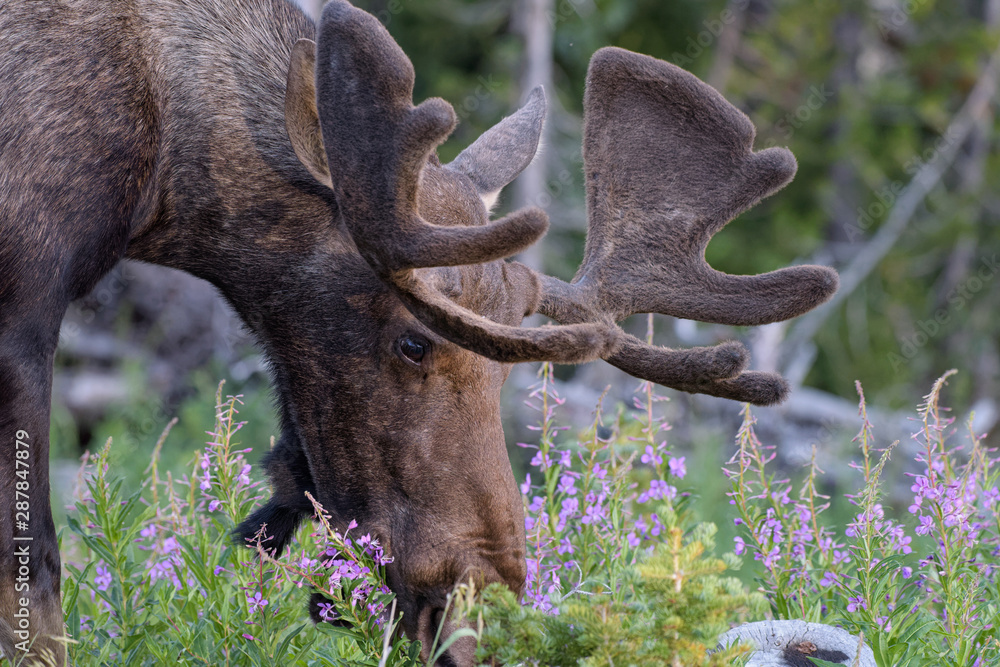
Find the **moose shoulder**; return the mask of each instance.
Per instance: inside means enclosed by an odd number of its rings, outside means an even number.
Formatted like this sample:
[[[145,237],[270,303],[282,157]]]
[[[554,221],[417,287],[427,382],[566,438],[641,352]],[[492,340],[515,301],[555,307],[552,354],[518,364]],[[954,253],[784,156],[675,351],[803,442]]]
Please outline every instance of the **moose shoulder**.
[[[48,430],[52,366],[62,314],[123,256],[185,270],[216,285],[251,329],[270,359],[282,417],[282,436],[265,463],[273,488],[271,500],[240,527],[249,536],[264,523],[278,553],[310,510],[303,493],[309,490],[339,522],[354,520],[379,537],[395,559],[388,572],[409,634],[430,646],[449,590],[468,575],[522,589],[525,575],[522,505],[505,452],[498,397],[511,363],[544,360],[575,364],[601,358],[634,375],[678,389],[763,404],[780,401],[788,389],[777,375],[745,371],[748,353],[738,342],[684,351],[649,346],[624,333],[615,323],[633,313],[654,312],[718,323],[748,325],[789,319],[821,303],[837,289],[834,271],[804,265],[757,276],[728,276],[704,262],[705,245],[729,220],[790,181],[796,162],[785,148],[752,152],[753,125],[714,90],[673,65],[618,49],[602,49],[591,61],[586,93],[584,152],[589,223],[585,258],[570,284],[503,260],[538,240],[548,226],[544,213],[531,207],[491,222],[488,207],[536,154],[545,111],[544,94],[534,91],[523,108],[486,133],[450,164],[441,165],[435,152],[457,123],[451,106],[439,98],[412,105],[414,68],[377,19],[340,0],[328,2],[318,27],[286,0],[0,0],[0,508],[0,645],[6,655],[64,664],[59,557],[48,499]],[[32,539],[28,568],[30,631],[17,622],[22,597],[16,590],[18,540]],[[17,466],[27,469],[31,524],[19,523],[14,492]],[[455,643],[440,664],[470,665],[472,646]],[[538,311],[559,324],[522,329],[521,319]]]

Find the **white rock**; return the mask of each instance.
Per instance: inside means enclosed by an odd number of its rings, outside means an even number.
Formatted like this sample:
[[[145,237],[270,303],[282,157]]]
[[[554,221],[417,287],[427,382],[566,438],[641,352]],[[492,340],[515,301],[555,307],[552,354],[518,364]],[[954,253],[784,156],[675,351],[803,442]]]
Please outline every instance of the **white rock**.
[[[734,628],[719,637],[719,648],[742,642],[758,647],[747,662],[745,667],[813,667],[814,663],[807,658],[813,657],[853,667],[877,667],[871,647],[861,643],[859,638],[840,628],[828,625],[797,620],[777,620],[750,623]]]

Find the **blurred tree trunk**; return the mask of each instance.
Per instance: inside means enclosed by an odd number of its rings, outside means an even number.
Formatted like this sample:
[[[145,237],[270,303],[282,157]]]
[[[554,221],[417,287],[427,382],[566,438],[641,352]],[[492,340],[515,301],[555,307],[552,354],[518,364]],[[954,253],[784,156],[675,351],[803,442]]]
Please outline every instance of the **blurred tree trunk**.
[[[746,0],[728,0],[727,11],[731,13],[732,21],[726,21],[718,42],[711,68],[706,79],[707,83],[721,92],[724,91],[737,54],[739,49],[745,23],[747,4]]]
[[[987,162],[991,154],[991,136],[995,123],[995,109],[991,105],[984,110],[978,122],[972,130],[964,148],[955,161],[956,189],[971,198],[982,199],[989,196],[991,188],[986,185]],[[953,332],[943,343],[952,357],[961,358],[973,350],[978,362],[972,365],[974,396],[977,400],[997,396],[1000,389],[1000,350],[995,339],[974,337],[962,330]],[[938,282],[936,297],[936,309],[945,307],[948,295],[975,271],[982,255],[977,232],[979,227],[990,223],[991,214],[983,207],[978,212],[977,225],[961,234],[944,261],[943,279]],[[985,0],[982,7],[982,20],[994,32],[1000,24],[1000,0]],[[979,318],[986,321],[992,317],[995,306],[988,298],[972,301],[970,319]]]
[[[512,18],[515,31],[523,38],[525,47],[525,64],[520,83],[522,100],[538,85],[543,86],[551,104],[554,91],[552,83],[554,16],[554,0],[520,0],[516,7]],[[540,153],[515,182],[511,204],[511,210],[527,206],[541,206],[545,199],[548,165],[545,151],[547,131],[543,130]],[[518,259],[532,268],[543,269],[543,242],[539,242],[520,255]]]
[[[856,229],[859,203],[859,181],[855,165],[849,157],[845,156],[834,161],[830,168],[830,178],[835,188],[824,204],[831,216],[826,232],[828,241],[844,250],[833,251],[837,259],[851,256],[855,249],[850,247],[857,243],[863,243],[866,239],[853,236],[846,231]],[[837,20],[833,26],[837,48],[837,61],[830,78],[830,87],[834,100],[839,100],[843,94],[854,96],[860,79],[857,65],[862,52],[861,37],[863,33],[863,23],[861,18],[854,10],[846,10]],[[841,114],[831,127],[830,144],[837,145],[851,130],[845,114]]]

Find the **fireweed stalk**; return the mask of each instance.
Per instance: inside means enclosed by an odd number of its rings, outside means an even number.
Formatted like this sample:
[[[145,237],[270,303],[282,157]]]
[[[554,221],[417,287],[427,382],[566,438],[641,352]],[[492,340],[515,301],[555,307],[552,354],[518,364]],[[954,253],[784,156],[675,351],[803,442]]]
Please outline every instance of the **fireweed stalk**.
[[[521,488],[526,509],[528,577],[525,598],[520,602],[508,591],[494,584],[482,592],[484,602],[465,618],[479,630],[479,657],[485,664],[586,665],[633,664],[668,667],[678,665],[717,667],[736,665],[745,651],[741,646],[709,655],[719,635],[734,623],[759,618],[765,605],[762,595],[751,593],[726,571],[739,568],[739,559],[730,552],[717,559],[714,554],[715,525],[694,523],[685,509],[690,497],[673,486],[686,475],[685,458],[672,456],[663,435],[670,430],[657,405],[663,400],[648,382],[639,386],[631,415],[620,409],[612,420],[604,420],[602,395],[589,428],[576,439],[560,434],[555,413],[563,401],[553,387],[551,366],[543,364],[527,405],[540,412],[538,444],[520,444],[533,450],[532,469]]]
[[[240,396],[223,399],[220,385],[210,440],[186,473],[161,472],[155,453],[142,488],[131,496],[109,470],[110,443],[95,456],[85,456],[68,530],[61,535],[66,570],[63,592],[73,665],[157,665],[172,662],[209,665],[418,665],[419,645],[402,638],[383,574],[388,558],[373,535],[356,536],[356,526],[335,527],[319,505],[312,529],[301,529],[280,561],[270,555],[266,525],[245,548],[231,544],[234,526],[260,503],[262,493],[238,444]],[[692,523],[687,508],[691,497],[675,488],[686,473],[684,458],[670,455],[653,387],[642,383],[632,410],[606,420],[600,403],[590,428],[577,439],[567,437],[555,418],[560,399],[546,364],[528,402],[541,412],[531,474],[524,485],[528,542],[528,587],[522,602],[505,591],[485,591],[494,606],[476,606],[468,590],[455,598],[470,617],[484,659],[526,664],[544,654],[547,664],[626,662],[641,652],[645,664],[732,664],[732,654],[705,656],[717,633],[736,621],[761,619],[759,598],[722,573],[739,564],[733,552],[712,557],[714,526]],[[967,449],[952,443],[958,430],[939,401],[947,376],[938,381],[919,409],[919,469],[911,475],[912,498],[894,513],[883,480],[888,453],[879,450],[860,387],[859,492],[848,497],[857,506],[849,526],[831,523],[815,453],[800,484],[772,473],[773,450],[759,443],[749,407],[737,438],[738,450],[727,466],[734,520],[742,531],[733,551],[747,554],[776,617],[828,622],[866,636],[880,665],[1000,665],[996,568],[1000,555],[1000,496],[997,461],[968,423]],[[336,624],[310,625],[303,612],[312,592],[325,595],[316,612]],[[159,453],[172,422],[153,451]]]
[[[395,597],[386,584],[385,567],[394,560],[385,553],[378,539],[368,534],[353,537],[350,532],[357,528],[357,522],[351,521],[342,533],[333,527],[330,514],[307,492],[307,496],[313,507],[319,529],[310,533],[318,548],[310,555],[305,553],[291,560],[276,560],[267,548],[263,529],[252,542],[261,563],[268,563],[292,578],[297,588],[306,586],[315,594],[322,596],[322,600],[315,602],[320,619],[326,622],[320,626],[326,633],[351,639],[363,654],[382,657],[378,664],[417,665],[420,643],[409,643],[396,632],[400,616],[395,614]]]
[[[394,633],[395,623],[386,623],[393,597],[385,586],[383,566],[387,561],[376,539],[336,534],[318,505],[320,531],[301,531],[282,561],[268,555],[266,527],[260,530],[247,549],[231,543],[235,526],[260,502],[259,483],[251,479],[249,466],[234,439],[244,424],[237,419],[241,396],[222,397],[221,383],[216,398],[216,421],[207,446],[196,455],[191,471],[176,480],[170,471],[161,479],[155,454],[142,489],[127,497],[120,480],[108,474],[110,443],[95,457],[85,456],[68,524],[72,533],[62,535],[66,569],[63,600],[70,637],[70,661],[76,665],[158,665],[179,661],[185,664],[222,665],[326,664],[333,665],[418,665],[419,646]],[[310,584],[333,601],[325,617],[342,621],[342,628],[324,624],[315,633],[303,616],[308,596],[302,586]],[[153,452],[158,452],[170,429],[171,421]]]
[[[668,483],[685,477],[684,457],[672,457],[660,435],[670,429],[654,405],[667,399],[654,393],[651,382],[641,383],[635,401],[640,436],[622,436],[624,413],[620,410],[610,427],[604,426],[603,394],[597,405],[590,429],[575,443],[556,444],[557,435],[566,428],[556,426],[555,411],[564,402],[553,385],[551,364],[542,364],[538,383],[531,387],[527,405],[542,414],[538,425],[529,427],[539,433],[538,445],[519,443],[521,447],[536,450],[530,464],[533,469],[520,487],[525,503],[525,527],[528,540],[526,604],[557,615],[559,602],[574,593],[607,594],[620,603],[623,589],[621,577],[652,544],[668,539],[666,524],[675,526],[680,504],[676,487]],[[633,462],[638,455],[653,475],[647,488],[638,494]],[[622,441],[636,445],[622,447]]]
[[[886,517],[884,469],[896,442],[879,451],[861,385],[857,386],[862,427],[856,439],[862,459],[852,466],[862,474],[862,491],[845,496],[857,508],[854,519],[841,531],[824,521],[828,500],[817,491],[818,470],[814,454],[795,501],[791,500],[792,484],[768,471],[774,452],[760,443],[753,429],[754,419],[748,406],[744,410],[744,421],[737,438],[738,451],[724,469],[732,484],[729,496],[742,534],[737,537],[734,552],[754,554],[761,590],[767,595],[775,618],[812,620],[841,625],[867,638],[880,667],[915,665],[1000,665],[1000,646],[997,642],[1000,604],[996,581],[1000,524],[996,461],[982,443],[983,436],[968,429],[969,451],[950,442],[955,430],[938,400],[952,370],[938,380],[918,410],[921,427],[913,437],[923,450],[916,460],[923,471],[912,475],[914,499],[900,521]]]

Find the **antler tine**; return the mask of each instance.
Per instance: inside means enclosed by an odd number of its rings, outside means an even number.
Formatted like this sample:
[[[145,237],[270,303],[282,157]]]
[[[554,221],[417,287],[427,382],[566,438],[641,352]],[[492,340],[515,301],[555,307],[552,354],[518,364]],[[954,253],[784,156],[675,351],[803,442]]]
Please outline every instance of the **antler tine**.
[[[321,129],[330,181],[346,226],[363,258],[418,319],[442,336],[477,353],[505,363],[545,360],[573,363],[592,360],[608,353],[618,337],[616,329],[601,321],[568,326],[525,329],[495,323],[457,305],[423,279],[415,269],[475,264],[501,259],[524,250],[545,233],[549,220],[539,208],[523,209],[491,223],[476,225],[477,220],[458,221],[461,224],[437,225],[424,220],[418,212],[418,190],[436,147],[448,137],[457,123],[454,111],[446,101],[434,98],[413,107],[414,70],[408,58],[377,19],[342,0],[331,0],[324,8],[320,24],[315,69],[318,113]],[[534,95],[532,112],[544,111],[544,95]],[[308,52],[297,56],[308,59]]]
[[[616,48],[598,50],[590,63],[585,100],[584,154],[589,224],[584,259],[571,285],[543,279],[544,294],[539,311],[561,322],[621,320],[634,313],[652,312],[729,325],[756,325],[793,318],[826,301],[837,290],[837,273],[827,267],[797,266],[755,276],[732,276],[712,269],[703,258],[708,241],[733,218],[787,184],[796,172],[795,159],[787,149],[773,148],[756,153],[751,150],[755,131],[751,121],[707,84],[669,63]],[[743,373],[748,353],[738,344],[684,351],[652,347],[630,336],[604,358],[628,373],[679,389],[762,404],[781,401],[788,385],[775,374]]]
[[[747,117],[724,99],[717,91],[682,69],[657,59],[608,47],[595,54],[590,67],[585,103],[585,158],[590,222],[587,248],[576,282],[594,283],[601,308],[618,319],[637,312],[656,312],[683,318],[733,325],[756,325],[788,319],[804,313],[830,297],[837,287],[836,273],[825,267],[794,267],[756,276],[733,276],[713,270],[703,258],[709,240],[735,216],[787,184],[795,174],[796,162],[789,150],[775,147],[753,154],[754,127]]]
[[[321,117],[336,120],[322,126],[334,191],[345,214],[345,222],[362,255],[383,276],[403,269],[479,263],[508,257],[530,246],[546,231],[548,223],[543,211],[530,207],[484,226],[443,227],[425,222],[417,212],[417,192],[421,173],[434,149],[448,137],[457,123],[453,107],[443,100],[433,97],[414,107],[412,97],[415,74],[411,62],[377,19],[342,0],[333,0],[326,5],[321,19],[316,68],[317,100]]]

